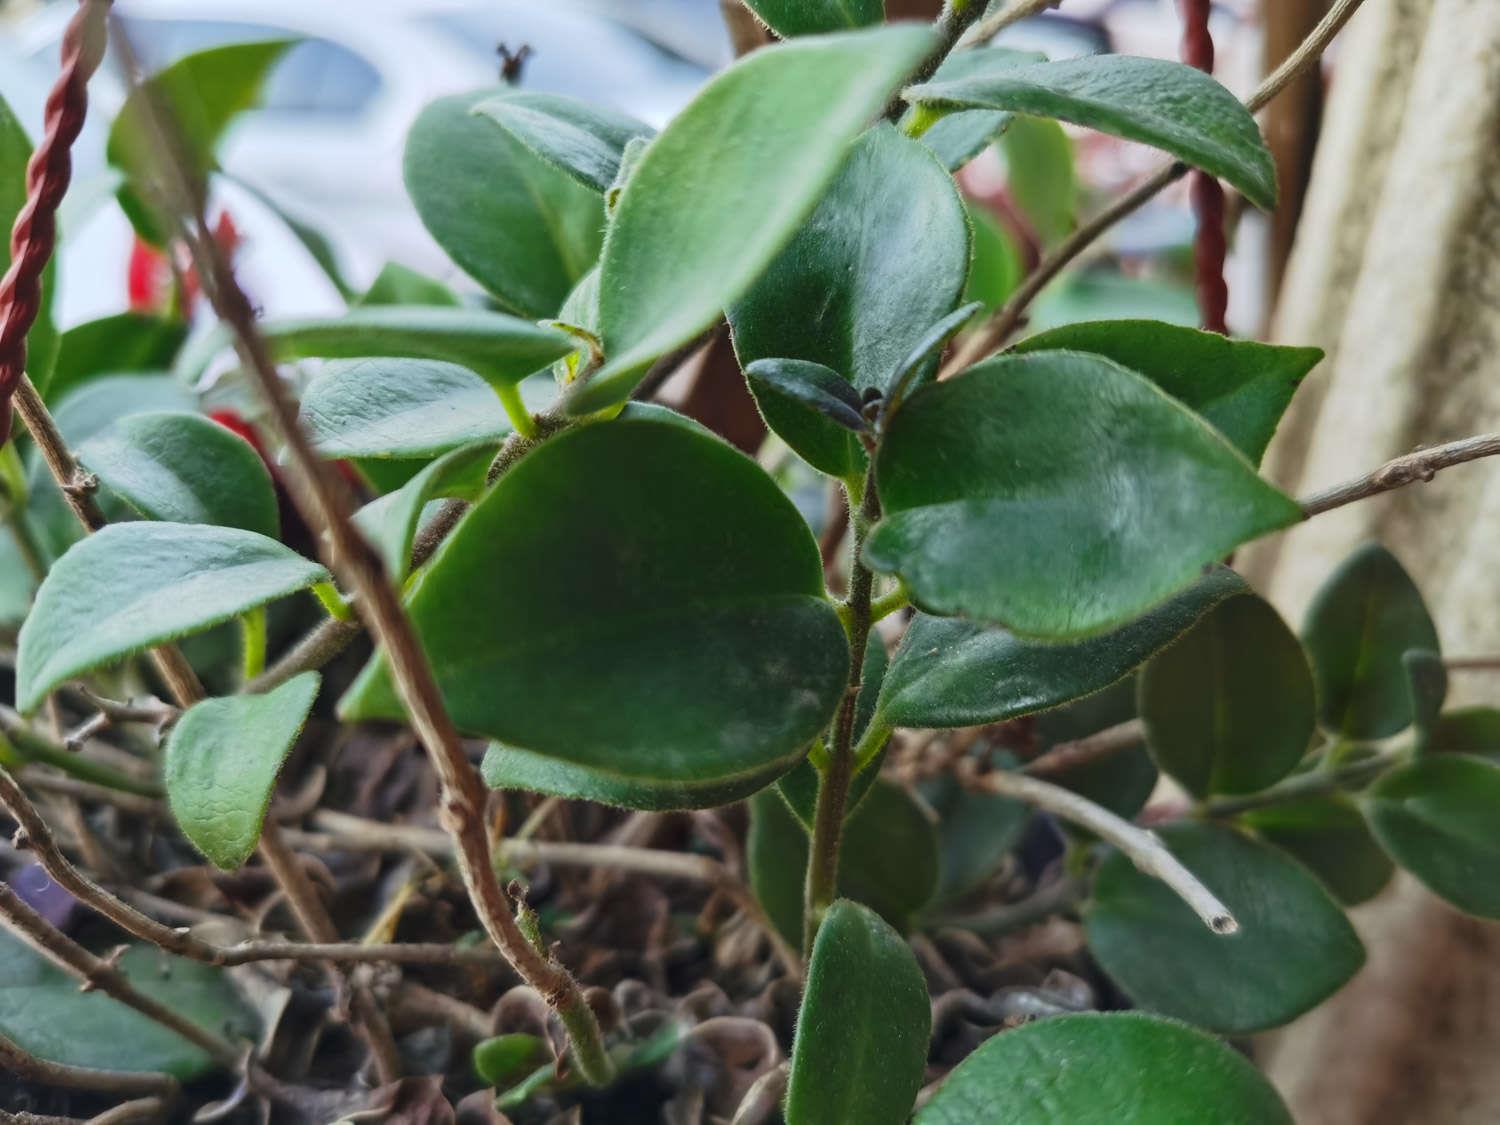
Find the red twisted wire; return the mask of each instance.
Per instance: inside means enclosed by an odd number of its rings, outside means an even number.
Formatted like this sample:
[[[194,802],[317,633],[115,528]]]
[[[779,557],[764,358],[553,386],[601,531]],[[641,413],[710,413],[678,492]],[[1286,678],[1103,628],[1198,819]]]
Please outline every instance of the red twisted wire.
[[[56,212],[71,179],[71,147],[82,129],[87,109],[87,82],[101,61],[106,43],[109,0],[81,0],[79,9],[66,28],[61,49],[61,72],[46,101],[43,137],[27,167],[27,198],[13,225],[10,247],[11,264],[0,283],[0,445],[9,438],[12,422],[12,397],[25,371],[26,337],[39,314],[43,273],[56,245]]]
[[[1192,171],[1189,183],[1190,197],[1198,226],[1194,246],[1195,284],[1202,328],[1222,334],[1228,333],[1226,321],[1228,290],[1224,275],[1227,246],[1226,242],[1224,192],[1218,180],[1204,171]],[[1184,63],[1211,74],[1214,64],[1214,46],[1209,27],[1211,0],[1178,0],[1184,23],[1180,57]]]

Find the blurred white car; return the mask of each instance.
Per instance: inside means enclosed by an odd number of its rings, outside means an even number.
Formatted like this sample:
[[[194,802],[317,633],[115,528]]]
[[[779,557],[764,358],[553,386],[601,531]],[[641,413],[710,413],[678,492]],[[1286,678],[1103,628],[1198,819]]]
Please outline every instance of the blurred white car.
[[[209,46],[267,38],[298,38],[270,76],[260,106],[240,116],[219,151],[229,180],[219,183],[215,203],[230,210],[245,241],[238,261],[248,288],[268,313],[313,313],[338,308],[338,295],[279,220],[233,180],[243,180],[331,239],[347,278],[363,285],[389,260],[457,281],[458,273],[421,227],[401,185],[401,161],[406,130],[424,105],[441,95],[498,83],[501,45],[531,48],[522,85],[608,105],[660,125],[691,98],[721,48],[705,42],[690,59],[645,28],[616,20],[596,2],[516,0],[118,0],[114,6],[134,50],[149,71]],[[112,181],[103,156],[107,126],[126,93],[117,63],[110,59],[92,83],[90,124],[76,149],[74,190],[63,216],[66,232],[55,315],[64,326],[121,310],[131,232],[109,197]],[[65,2],[45,6],[0,29],[0,91],[35,138],[41,126],[42,106],[56,70],[61,35],[76,6]],[[717,18],[717,0],[657,0],[651,7],[709,8]],[[699,21],[697,36],[722,36],[722,29]]]

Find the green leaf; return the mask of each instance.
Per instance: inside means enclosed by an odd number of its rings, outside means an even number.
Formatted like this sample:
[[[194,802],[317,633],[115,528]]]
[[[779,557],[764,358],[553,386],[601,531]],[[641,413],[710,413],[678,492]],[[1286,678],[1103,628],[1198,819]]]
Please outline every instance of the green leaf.
[[[466,367],[441,361],[391,358],[330,362],[302,393],[301,420],[319,452],[328,457],[395,458],[428,458],[477,442],[496,442],[510,431],[510,423],[493,389]]]
[[[1217,1125],[1293,1125],[1293,1119],[1273,1087],[1242,1054],[1194,1028],[1138,1011],[1065,1015],[1038,1021],[992,1036],[960,1064],[913,1120],[913,1125],[1167,1125],[1212,1121]]]
[[[634,118],[566,96],[540,92],[514,91],[481,100],[471,112],[493,121],[543,161],[585,187],[602,194],[608,190],[617,177],[625,147],[633,139],[651,140],[656,130]]]
[[[435,460],[399,489],[375,500],[356,513],[355,523],[379,549],[389,577],[396,582],[404,581],[410,567],[413,544],[428,503],[437,498],[457,497],[470,502],[476,501],[484,491],[488,469],[499,448],[493,442],[459,448]]]
[[[1059,119],[1153,146],[1227,181],[1263,210],[1273,209],[1277,199],[1275,165],[1251,114],[1225,87],[1198,69],[1174,61],[1119,55],[1085,57],[1017,66],[1002,58],[987,68],[976,66],[965,76],[913,86],[903,93],[907,101],[957,109],[988,108]]]
[[[1393,859],[1439,896],[1465,912],[1487,918],[1500,918],[1500,817],[1500,768],[1485,760],[1456,754],[1428,757],[1387,774],[1372,787],[1363,801],[1373,832]]]
[[[1459,753],[1487,759],[1500,765],[1500,709],[1484,707],[1459,708],[1443,714],[1435,722],[1425,750],[1426,753]]]
[[[134,313],[124,313],[83,323],[63,333],[60,338],[58,357],[50,379],[42,389],[48,403],[55,403],[62,395],[98,375],[142,371],[162,371],[168,369],[187,334],[187,326],[183,322]]]
[[[162,1072],[185,1081],[213,1072],[217,1066],[207,1054],[165,1027],[99,991],[81,992],[77,978],[55,967],[9,934],[0,933],[0,1032],[34,1057],[66,1065],[133,1072]],[[170,956],[153,947],[138,945],[126,948],[118,967],[137,989],[197,1023],[233,1038],[253,1039],[257,1023],[220,969]]]
[[[965,284],[969,258],[969,230],[953,180],[922,146],[883,123],[860,137],[816,210],[751,288],[727,313],[742,366],[779,356],[821,364],[852,384],[853,391],[888,390],[900,366],[932,326],[953,311]],[[840,477],[862,475],[866,461],[862,446],[844,430],[764,394],[754,380],[750,384],[769,426],[816,469]]]
[[[945,348],[969,323],[983,307],[982,302],[971,302],[955,310],[928,328],[917,340],[908,354],[897,366],[888,384],[885,409],[888,414],[897,410],[909,394],[932,381],[937,374],[939,361]]]
[[[127,416],[78,447],[79,461],[136,511],[149,520],[237,527],[275,539],[280,534],[277,498],[269,472],[254,448],[243,438],[200,414],[181,412],[157,412]]]
[[[355,306],[407,305],[458,306],[462,303],[457,295],[445,284],[396,262],[387,262],[366,291],[353,302]]]
[[[1220,602],[1173,645],[1156,654],[1144,668],[1139,681],[1139,713],[1146,726],[1147,742],[1159,766],[1195,797],[1258,792],[1289,774],[1307,753],[1316,725],[1315,690],[1307,659],[1297,638],[1268,603],[1249,593]]]
[[[919,608],[938,615],[965,615],[1007,626],[1018,633],[1061,639],[1085,636],[1125,623],[1188,584],[1201,568],[1251,538],[1301,520],[1301,507],[1257,477],[1248,463],[1206,424],[1140,376],[1098,356],[1055,352],[995,358],[914,394],[889,422],[875,468],[884,515],[864,547],[865,562],[878,572],[899,574]]]
[[[183,834],[217,867],[228,872],[241,867],[255,850],[280,768],[297,739],[318,692],[320,680],[316,672],[304,672],[265,695],[240,695],[204,700],[190,707],[171,729],[166,746],[163,774],[170,809]]]
[[[1356,550],[1321,587],[1310,606],[1302,634],[1318,686],[1322,722],[1332,730],[1354,739],[1373,739],[1391,736],[1411,726],[1415,718],[1410,678],[1402,655],[1412,649],[1441,652],[1437,631],[1418,589],[1393,554],[1372,542]]]
[[[973,256],[963,298],[967,302],[979,302],[988,313],[1000,308],[1016,289],[1025,271],[1021,251],[1010,231],[986,210],[970,202],[965,205],[973,233]]]
[[[846,30],[881,23],[884,17],[884,0],[745,0],[747,7],[781,38]]]
[[[1291,854],[1315,873],[1341,902],[1350,907],[1374,897],[1387,883],[1395,867],[1375,839],[1356,805],[1343,795],[1307,797],[1251,811],[1243,815],[1240,821],[1269,843]]]
[[[782,799],[772,789],[763,789],[749,798],[749,826],[746,842],[746,868],[752,891],[774,927],[793,948],[800,950],[803,942],[804,886],[809,855],[808,830]],[[841,860],[849,854],[841,851]]]
[[[918,139],[928,148],[949,171],[957,171],[981,153],[1009,127],[1015,115],[1003,111],[973,110],[947,114],[924,131]]]
[[[598,194],[574,182],[494,123],[472,113],[475,107],[505,90],[501,87],[442,98],[426,106],[408,132],[404,161],[406,188],[425,227],[453,260],[513,312],[530,318],[554,315],[573,286],[596,262],[603,239],[604,207]]]
[[[823,364],[797,359],[762,359],[747,365],[745,374],[758,399],[769,396],[833,422],[846,432],[862,433],[869,427],[862,415],[862,401],[850,383]]]
[[[861,1125],[900,1125],[907,1121],[924,1073],[931,1030],[931,1016],[926,982],[914,955],[900,935],[868,909],[845,899],[832,904],[820,925],[809,964],[806,987],[798,1017],[785,1107],[786,1125],[832,1125],[857,1122]]]
[[[1054,245],[1072,232],[1076,222],[1080,190],[1074,167],[1073,143],[1060,125],[1049,119],[1021,115],[1016,117],[1001,139],[1001,148],[1006,157],[1008,186],[1015,202],[1034,230],[1042,247]]]
[[[76,544],[51,567],[19,636],[16,694],[20,710],[31,712],[60,683],[154,645],[206,629],[273,600],[330,579],[327,571],[273,540],[241,529],[189,524],[144,522],[111,525]]]
[[[879,706],[880,719],[891,726],[921,729],[963,727],[994,723],[1059,706],[1110,687],[1188,629],[1216,604],[1247,589],[1238,575],[1223,566],[1215,569],[1143,616],[1110,633],[1069,644],[1049,644],[1021,638],[1006,630],[960,619],[916,615],[907,630],[884,683]]]
[[[834,713],[849,670],[843,629],[823,592],[821,561],[805,522],[775,483],[750,460],[695,425],[657,412],[568,431],[548,441],[503,476],[456,528],[410,597],[409,607],[452,715],[461,728],[505,742],[485,762],[490,781],[649,807],[692,807],[742,798],[791,768]],[[341,705],[349,719],[402,716],[382,660],[375,661],[361,676]]]
[[[218,46],[185,56],[150,77],[142,86],[131,92],[111,126],[106,151],[109,162],[126,173],[127,181],[120,191],[121,202],[142,238],[161,246],[167,227],[155,210],[155,201],[145,203],[150,193],[146,187],[159,175],[155,131],[148,113],[148,106],[169,107],[177,143],[175,154],[183,172],[200,186],[216,167],[215,149],[234,118],[258,102],[265,78],[294,41],[289,39],[269,39]]]
[[[546,1062],[550,1055],[546,1042],[538,1036],[522,1033],[511,1033],[485,1039],[474,1047],[472,1055],[474,1070],[481,1080],[498,1088],[503,1089]]]
[[[573,412],[586,413],[624,401],[653,360],[694,338],[747,290],[806,218],[842,164],[849,144],[934,44],[934,32],[924,27],[894,26],[788,42],[753,53],[713,79],[649,146],[618,199],[601,260],[599,316],[607,363],[571,401]]]
[[[0,233],[0,276],[6,272],[10,264],[10,231],[27,198],[26,171],[32,152],[32,146],[24,130],[4,98],[0,96]],[[27,336],[27,371],[40,387],[45,387],[51,375],[59,341],[52,321],[53,267],[49,262],[43,281],[40,306],[35,323]]]
[[[1277,1026],[1312,1008],[1343,985],[1364,963],[1364,949],[1348,920],[1318,880],[1289,857],[1224,827],[1186,822],[1159,831],[1164,843],[1237,916],[1239,932],[1226,936],[1215,934],[1164,883],[1139,871],[1127,857],[1113,852],[1098,869],[1094,902],[1085,915],[1089,946],[1103,969],[1139,1004],[1224,1034],[1243,1034]]]
[[[1038,331],[1089,321],[1122,318],[1147,318],[1187,327],[1198,324],[1199,312],[1193,289],[1185,278],[1155,278],[1126,275],[1104,265],[1067,273],[1044,289],[1030,308],[1030,325]]]
[[[937,831],[939,846],[939,885],[934,898],[938,902],[954,899],[977,887],[997,870],[1003,858],[1017,843],[1030,817],[1030,807],[1023,803],[997,794],[968,789],[950,771],[921,782],[918,788],[923,799],[938,816]]]
[[[1415,741],[1419,750],[1425,747],[1430,740],[1433,728],[1437,721],[1448,689],[1447,667],[1439,653],[1415,648],[1402,654],[1402,663],[1408,678],[1408,693],[1412,712]]]
[[[1042,332],[1023,341],[1012,350],[1022,352],[1058,349],[1098,354],[1141,374],[1209,422],[1254,463],[1258,464],[1295,390],[1324,354],[1320,349],[1268,345],[1152,320],[1089,321]]]
[[[346,303],[355,303],[356,293],[343,276],[339,266],[337,253],[327,236],[320,230],[305,222],[286,209],[280,202],[256,184],[235,175],[220,172],[225,178],[261,203],[297,240],[311,259]]]

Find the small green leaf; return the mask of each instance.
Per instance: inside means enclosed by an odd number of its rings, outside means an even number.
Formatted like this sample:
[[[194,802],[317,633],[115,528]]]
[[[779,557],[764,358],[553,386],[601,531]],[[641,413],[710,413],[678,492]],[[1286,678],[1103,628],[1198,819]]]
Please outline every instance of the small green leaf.
[[[279,537],[278,507],[272,479],[256,451],[245,439],[200,414],[182,412],[131,414],[81,445],[77,453],[82,464],[142,516],[152,520],[237,527],[273,538]]]
[[[1269,345],[1251,341],[1230,339],[1218,334],[1152,320],[1088,321],[1043,332],[1024,340],[1012,350],[1022,352],[1058,349],[1098,354],[1139,373],[1208,421],[1252,462],[1258,464],[1296,388],[1323,356],[1321,349]]]
[[[327,571],[273,540],[239,529],[188,524],[142,522],[111,525],[74,545],[51,567],[19,636],[16,695],[21,711],[33,711],[51,690],[69,678],[118,661],[149,646],[194,633],[329,578]]]
[[[1402,655],[1412,649],[1441,652],[1437,631],[1418,589],[1393,554],[1372,542],[1356,550],[1321,587],[1310,606],[1302,634],[1318,686],[1322,722],[1333,731],[1355,739],[1373,739],[1391,736],[1411,726],[1415,718],[1410,679]]]
[[[1412,724],[1418,750],[1425,748],[1430,739],[1448,690],[1448,678],[1446,666],[1439,653],[1415,648],[1402,654],[1402,664],[1406,671],[1409,698],[1413,719]]]
[[[1049,119],[1021,115],[1016,117],[1001,139],[1000,144],[1006,158],[1008,186],[1017,206],[1029,222],[1043,247],[1054,245],[1072,232],[1076,222],[1080,190],[1074,167],[1073,143],[1061,126]]]
[[[167,740],[163,771],[169,805],[181,831],[216,867],[228,871],[238,869],[254,852],[279,771],[300,733],[321,684],[317,672],[305,672],[265,695],[240,695],[205,700],[190,707],[174,725]]]
[[[969,202],[966,207],[973,234],[973,256],[963,298],[967,302],[979,302],[988,313],[1000,308],[1016,289],[1025,271],[1021,250],[1009,229],[985,209]]]
[[[474,1070],[481,1080],[499,1089],[504,1089],[526,1074],[544,1064],[551,1054],[545,1041],[537,1036],[523,1033],[511,1033],[485,1039],[474,1047],[472,1055]]]
[[[934,899],[938,902],[954,899],[977,887],[997,870],[1003,858],[1017,843],[1030,817],[1031,808],[1023,803],[997,794],[968,789],[950,772],[944,772],[919,784],[920,795],[938,816],[937,831],[939,846],[939,884]]]
[[[1484,707],[1454,709],[1441,715],[1434,724],[1425,753],[1459,753],[1487,759],[1500,765],[1500,709]]]
[[[426,106],[408,132],[404,160],[406,188],[425,227],[453,260],[513,312],[528,317],[553,316],[574,284],[596,263],[602,242],[605,212],[600,197],[542,159],[507,132],[471,111],[506,89],[501,87],[442,98]]]
[[[1376,841],[1357,806],[1343,795],[1307,797],[1247,812],[1240,820],[1263,839],[1294,856],[1317,875],[1340,901],[1350,907],[1372,898],[1386,885],[1395,867]]]
[[[966,76],[913,86],[903,93],[909,102],[962,109],[987,108],[1059,119],[1153,146],[1227,181],[1266,211],[1276,206],[1277,188],[1274,163],[1252,115],[1225,87],[1198,69],[1174,61],[1119,55],[1085,57],[1019,66],[1002,58],[986,69],[976,64]]]
[[[125,313],[86,322],[64,332],[60,337],[58,355],[51,377],[41,389],[47,402],[55,403],[62,395],[98,375],[143,371],[163,371],[168,369],[187,334],[186,323],[135,313]]]
[[[1465,912],[1487,918],[1500,918],[1500,817],[1500,767],[1482,759],[1455,754],[1428,757],[1387,774],[1374,785],[1365,797],[1365,809],[1374,833],[1391,857],[1438,895]]]
[[[947,114],[923,132],[918,139],[951,171],[957,171],[978,155],[1004,133],[1014,119],[1014,115],[1003,111],[973,110]]]
[[[607,363],[570,403],[574,413],[588,413],[625,400],[652,361],[695,337],[746,291],[804,221],[845,160],[847,146],[882,107],[901,80],[932,48],[935,33],[924,27],[894,26],[788,42],[752,53],[712,80],[649,146],[618,199],[601,261],[599,316]]]
[[[356,306],[407,305],[457,306],[462,304],[457,294],[445,284],[396,262],[388,262],[363,294],[352,303]]]
[[[471,502],[476,501],[484,491],[488,469],[498,449],[494,443],[483,443],[454,450],[435,460],[399,489],[373,501],[356,513],[355,522],[379,549],[390,579],[399,583],[404,580],[410,567],[413,544],[424,512],[429,502],[438,498],[456,497]]]
[[[1252,793],[1268,787],[1291,772],[1307,752],[1316,726],[1316,702],[1312,675],[1300,643],[1270,604],[1249,593],[1220,602],[1173,645],[1156,654],[1144,667],[1139,682],[1139,713],[1146,727],[1148,745],[1159,766],[1196,798],[1218,793]]]
[[[633,139],[651,140],[656,130],[634,118],[566,96],[530,91],[514,91],[481,100],[471,111],[498,124],[537,157],[580,184],[601,194],[607,191],[618,176],[625,147]]]
[[[808,969],[807,983],[797,1022],[785,1109],[787,1125],[900,1125],[907,1121],[924,1073],[931,1030],[931,1017],[926,983],[913,953],[899,934],[866,907],[842,899],[831,906],[819,927]]]
[[[1364,949],[1348,920],[1318,880],[1289,857],[1224,827],[1186,822],[1161,830],[1160,836],[1176,856],[1233,910],[1241,928],[1234,935],[1215,935],[1164,883],[1139,871],[1127,857],[1113,852],[1098,869],[1094,900],[1085,917],[1089,946],[1103,969],[1139,1004],[1224,1034],[1243,1034],[1277,1026],[1312,1008],[1343,985],[1364,963]]]
[[[227,44],[186,55],[155,74],[130,94],[111,125],[106,151],[109,162],[126,173],[127,181],[120,193],[121,202],[140,236],[160,246],[168,229],[149,198],[148,185],[159,176],[155,133],[146,106],[170,106],[177,141],[175,157],[183,172],[200,186],[217,166],[214,150],[235,117],[258,102],[266,77],[294,41],[286,38]]]
[[[782,799],[772,789],[763,789],[749,798],[749,827],[746,840],[746,868],[752,891],[774,927],[793,948],[801,949],[803,939],[804,887],[809,850],[807,829]],[[841,851],[841,859],[849,853]]]
[[[745,0],[746,6],[781,38],[846,30],[880,23],[884,17],[884,0]]]
[[[215,1071],[216,1065],[206,1053],[160,1024],[98,990],[80,991],[78,979],[53,965],[8,934],[0,932],[0,1033],[34,1056],[66,1065],[119,1071],[168,1073],[184,1082]],[[257,1031],[255,1017],[238,998],[223,970],[164,954],[154,947],[138,945],[126,949],[118,966],[135,988],[194,1022],[235,1039],[252,1040]]]
[[[826,366],[808,361],[792,359],[765,359],[756,361],[746,366],[745,373],[757,396],[770,394],[813,412],[835,423],[846,431],[858,433],[868,428],[861,412],[863,404],[851,384]]]
[[[916,1114],[912,1125],[1140,1125],[1182,1125],[1210,1121],[1218,1125],[1293,1125],[1293,1119],[1273,1087],[1242,1054],[1192,1027],[1137,1011],[1066,1015],[1035,1022],[994,1035],[971,1054],[950,1074],[931,1101]]]
[[[1251,538],[1301,520],[1301,507],[1257,477],[1248,463],[1205,423],[1140,376],[1098,356],[1055,352],[996,358],[916,393],[889,422],[875,469],[884,515],[865,545],[864,559],[874,570],[900,575],[920,608],[938,615],[964,615],[1004,625],[1018,633],[1060,639],[1088,636],[1128,622],[1189,583],[1204,566]]]
[[[982,302],[970,302],[955,310],[932,325],[916,340],[911,350],[896,367],[887,385],[886,412],[896,411],[908,395],[933,380],[937,374],[939,361],[945,348],[974,318],[983,308]]]
[[[916,615],[904,636],[883,687],[879,708],[880,719],[891,726],[921,729],[965,727],[998,722],[1059,706],[1110,687],[1178,637],[1221,600],[1247,589],[1238,575],[1223,566],[1215,569],[1144,616],[1110,633],[1069,644],[1048,644],[1019,637],[1009,631],[960,619]]]
[[[965,284],[969,258],[969,234],[963,206],[951,178],[921,146],[883,123],[860,137],[817,209],[741,300],[727,309],[737,354],[745,368],[778,356],[821,364],[851,384],[856,396],[873,389],[887,392],[901,365],[933,326],[952,311]],[[843,478],[863,474],[866,458],[860,443],[841,429],[766,395],[754,380],[750,384],[769,426],[816,469]]]
[[[849,671],[843,628],[825,596],[817,547],[796,508],[756,464],[698,427],[661,411],[575,429],[548,440],[498,481],[459,524],[410,596],[409,609],[453,717],[461,728],[505,743],[486,759],[490,781],[583,796],[582,781],[592,779],[590,797],[649,807],[694,807],[741,798],[792,767],[833,715]],[[400,718],[402,713],[382,659],[369,665],[341,704],[348,718]]]
[[[302,393],[301,420],[320,453],[327,457],[394,458],[428,458],[477,442],[496,442],[510,432],[510,423],[493,389],[466,367],[441,361],[387,358],[330,362]]]

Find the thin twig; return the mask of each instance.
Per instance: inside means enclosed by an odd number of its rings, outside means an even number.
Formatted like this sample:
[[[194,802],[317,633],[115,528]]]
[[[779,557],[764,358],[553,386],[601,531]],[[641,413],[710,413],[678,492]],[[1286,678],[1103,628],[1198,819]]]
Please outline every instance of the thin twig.
[[[1385,749],[1367,758],[1330,769],[1315,770],[1296,775],[1260,792],[1241,796],[1213,798],[1202,806],[1202,813],[1213,818],[1228,818],[1250,810],[1274,806],[1306,797],[1359,788],[1390,767],[1399,763],[1409,756],[1409,746],[1397,746]]]
[[[1491,671],[1500,670],[1500,655],[1477,655],[1472,656],[1445,658],[1444,664],[1448,671]]]
[[[106,1111],[87,1119],[84,1125],[129,1125],[136,1122],[157,1122],[163,1119],[167,1105],[164,1099],[152,1096],[133,1100],[117,1105]]]
[[[1299,502],[1306,518],[1418,481],[1430,481],[1437,472],[1451,466],[1500,454],[1500,432],[1466,438],[1421,450],[1393,459],[1367,475],[1312,495]]]
[[[1264,79],[1245,103],[1251,114],[1256,113],[1276,97],[1304,71],[1316,62],[1360,6],[1363,0],[1338,0],[1297,49],[1282,62],[1272,73]]]
[[[0,1033],[0,1068],[26,1081],[62,1088],[127,1095],[162,1095],[174,1098],[179,1088],[176,1080],[169,1075],[155,1072],[120,1071],[73,1066],[36,1057]]]
[[[1015,772],[1000,770],[980,774],[968,762],[959,764],[960,774],[967,785],[1027,802],[1089,830],[1121,851],[1144,873],[1163,881],[1189,905],[1213,932],[1223,935],[1233,934],[1240,928],[1229,909],[1184,866],[1171,853],[1153,833],[1135,826],[1084,797],[1053,784]]]
[[[75,752],[35,731],[20,714],[9,707],[0,704],[0,737],[7,738],[18,756],[28,762],[50,766],[86,782],[148,798],[161,796],[160,786],[152,780],[132,775],[100,762],[82,752]]]
[[[977,22],[958,44],[959,49],[976,47],[992,39],[1012,24],[1039,14],[1060,4],[1062,0],[1014,0],[1010,4],[988,17]]]
[[[1049,777],[1066,773],[1077,767],[1112,755],[1140,744],[1144,739],[1144,725],[1140,719],[1132,719],[1079,739],[1057,744],[1022,767],[1022,772],[1035,777]]]

